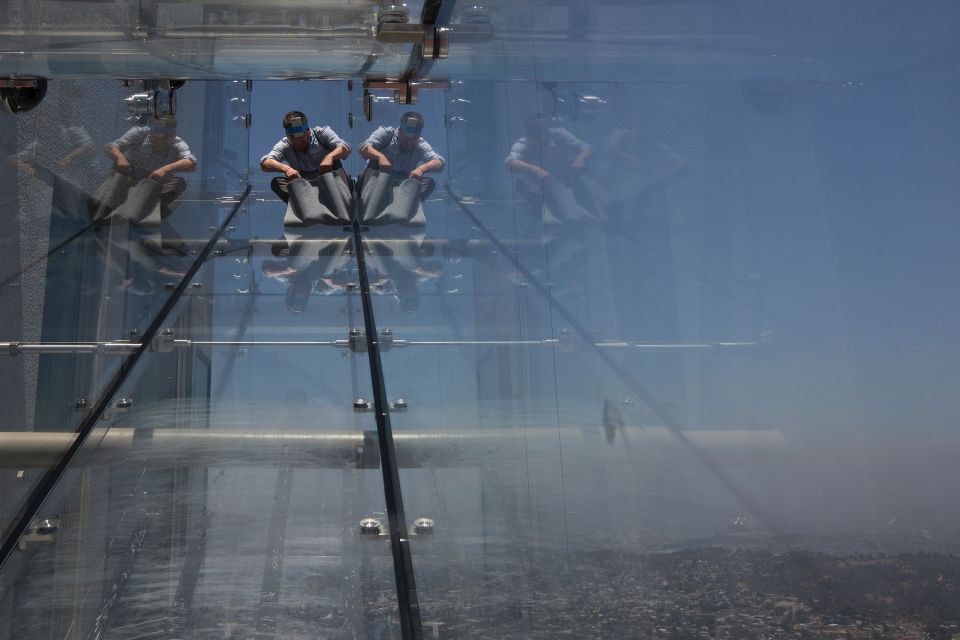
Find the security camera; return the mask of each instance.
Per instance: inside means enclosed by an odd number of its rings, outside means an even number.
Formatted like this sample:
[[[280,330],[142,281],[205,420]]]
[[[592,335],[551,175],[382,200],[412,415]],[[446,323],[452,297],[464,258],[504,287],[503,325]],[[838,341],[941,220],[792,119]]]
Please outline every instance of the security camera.
[[[7,111],[14,114],[24,113],[31,110],[41,103],[46,94],[47,88],[47,80],[43,78],[0,78],[0,100]]]

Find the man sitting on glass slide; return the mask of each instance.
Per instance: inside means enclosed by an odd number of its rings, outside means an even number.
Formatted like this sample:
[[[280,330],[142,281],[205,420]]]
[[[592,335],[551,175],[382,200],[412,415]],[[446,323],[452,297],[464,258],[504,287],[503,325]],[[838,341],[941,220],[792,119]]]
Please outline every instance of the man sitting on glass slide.
[[[349,156],[352,148],[329,126],[322,126],[309,127],[306,116],[301,111],[291,111],[285,115],[282,122],[286,135],[276,143],[271,151],[261,158],[260,165],[263,172],[279,172],[283,174],[271,180],[271,190],[286,204],[289,199],[289,182],[300,177],[310,181],[317,178],[323,173],[332,172],[343,181],[349,190],[351,185],[349,175],[342,169],[341,160]]]
[[[400,179],[414,179],[420,182],[419,192],[421,203],[434,191],[435,184],[433,179],[424,175],[427,172],[443,170],[445,162],[420,135],[425,121],[420,113],[410,110],[401,116],[399,127],[382,126],[376,129],[360,147],[360,155],[369,161],[366,170],[358,181],[357,192],[362,195],[363,185],[369,181],[374,171],[389,173]]]

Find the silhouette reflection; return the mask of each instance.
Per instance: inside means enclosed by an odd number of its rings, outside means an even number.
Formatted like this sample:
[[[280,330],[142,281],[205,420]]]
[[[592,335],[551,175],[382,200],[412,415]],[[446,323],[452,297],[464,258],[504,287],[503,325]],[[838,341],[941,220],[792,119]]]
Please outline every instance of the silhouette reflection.
[[[587,162],[593,153],[591,146],[576,137],[566,129],[556,125],[540,115],[531,115],[526,122],[526,133],[513,144],[505,163],[516,175],[515,187],[518,194],[526,203],[529,211],[548,225],[570,222],[586,222],[606,219],[604,199],[595,180],[586,173]]]
[[[197,163],[186,141],[176,135],[176,118],[170,114],[150,120],[149,126],[135,126],[107,147],[107,154],[114,162],[113,169],[94,195],[90,204],[91,221],[102,225],[114,217],[140,224],[155,225],[172,213],[178,205],[175,201],[186,190],[186,181],[176,173],[195,171]]]
[[[264,261],[261,268],[263,274],[286,285],[285,303],[288,311],[301,314],[306,309],[311,295],[329,295],[344,289],[348,279],[344,270],[350,261],[350,237],[339,228],[313,222],[313,224],[285,225],[283,239],[273,244],[272,252],[278,259]],[[291,190],[291,202],[298,198],[297,192]]]

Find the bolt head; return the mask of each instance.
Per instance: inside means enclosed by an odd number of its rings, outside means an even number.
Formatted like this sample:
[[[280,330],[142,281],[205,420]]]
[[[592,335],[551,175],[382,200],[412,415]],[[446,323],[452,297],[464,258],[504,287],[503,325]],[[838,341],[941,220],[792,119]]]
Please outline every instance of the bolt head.
[[[362,398],[358,398],[353,401],[353,406],[355,410],[363,410],[369,408],[370,404],[366,399]]]
[[[60,525],[60,520],[57,518],[46,518],[38,521],[35,527],[37,533],[48,534],[57,531]]]
[[[365,534],[376,534],[380,532],[382,525],[381,520],[374,518],[365,518],[360,521],[361,532]]]
[[[426,517],[419,517],[414,522],[414,529],[419,534],[432,533],[435,524],[433,519]]]
[[[115,407],[119,409],[127,409],[131,407],[133,403],[133,399],[127,398],[121,398],[115,403]]]

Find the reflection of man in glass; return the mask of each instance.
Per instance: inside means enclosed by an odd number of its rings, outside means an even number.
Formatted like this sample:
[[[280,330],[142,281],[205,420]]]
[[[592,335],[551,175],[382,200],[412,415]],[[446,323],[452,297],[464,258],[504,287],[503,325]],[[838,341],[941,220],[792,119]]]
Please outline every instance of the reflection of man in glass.
[[[375,170],[390,173],[402,179],[411,178],[420,181],[420,197],[422,202],[434,191],[435,181],[424,174],[428,172],[438,172],[443,169],[445,161],[421,135],[424,124],[423,116],[414,110],[403,114],[398,127],[381,126],[374,131],[360,147],[360,154],[369,161],[365,172],[358,182],[357,189],[358,193],[362,193],[363,184],[369,179],[371,171]]]
[[[70,219],[77,219],[86,209],[87,198],[94,189],[99,178],[96,166],[96,148],[90,135],[84,127],[75,125],[44,124],[38,136],[18,152],[8,157],[8,162],[27,175],[40,179],[53,187],[52,200],[52,213]]]
[[[507,166],[520,174],[516,182],[517,191],[538,213],[545,208],[548,215],[555,219],[571,221],[602,216],[600,198],[596,184],[584,174],[587,159],[592,155],[592,148],[564,128],[551,125],[547,119],[539,115],[533,115],[526,120],[526,134],[514,143],[505,161]]]
[[[271,189],[284,203],[288,203],[289,195],[289,181],[299,178],[310,180],[317,178],[320,174],[333,171],[350,187],[350,178],[342,168],[341,161],[349,156],[351,148],[330,126],[321,126],[309,127],[306,116],[301,111],[291,111],[285,115],[282,122],[286,134],[274,146],[272,150],[261,158],[260,165],[263,172],[279,172],[284,174],[271,180]]]
[[[40,140],[34,140],[10,158],[10,162],[29,175],[35,175],[37,168],[46,169],[55,169],[60,178],[79,185],[80,180],[71,180],[72,175],[81,171],[88,165],[94,152],[94,143],[88,132],[80,125],[67,126],[59,125],[56,129],[56,137],[42,145]],[[47,158],[54,155],[57,159]],[[53,162],[44,162],[49,159]]]
[[[162,217],[167,217],[175,208],[174,200],[186,190],[186,181],[175,173],[195,171],[197,163],[186,142],[176,134],[177,119],[171,114],[150,120],[149,126],[135,126],[107,147],[107,155],[113,159],[115,171],[134,180],[150,179],[160,183],[160,212]]]
[[[526,122],[526,135],[517,140],[512,146],[505,163],[510,167],[538,178],[554,177],[564,180],[585,168],[585,164],[592,152],[589,146],[562,127],[550,127],[547,119],[539,115],[529,116]]]

